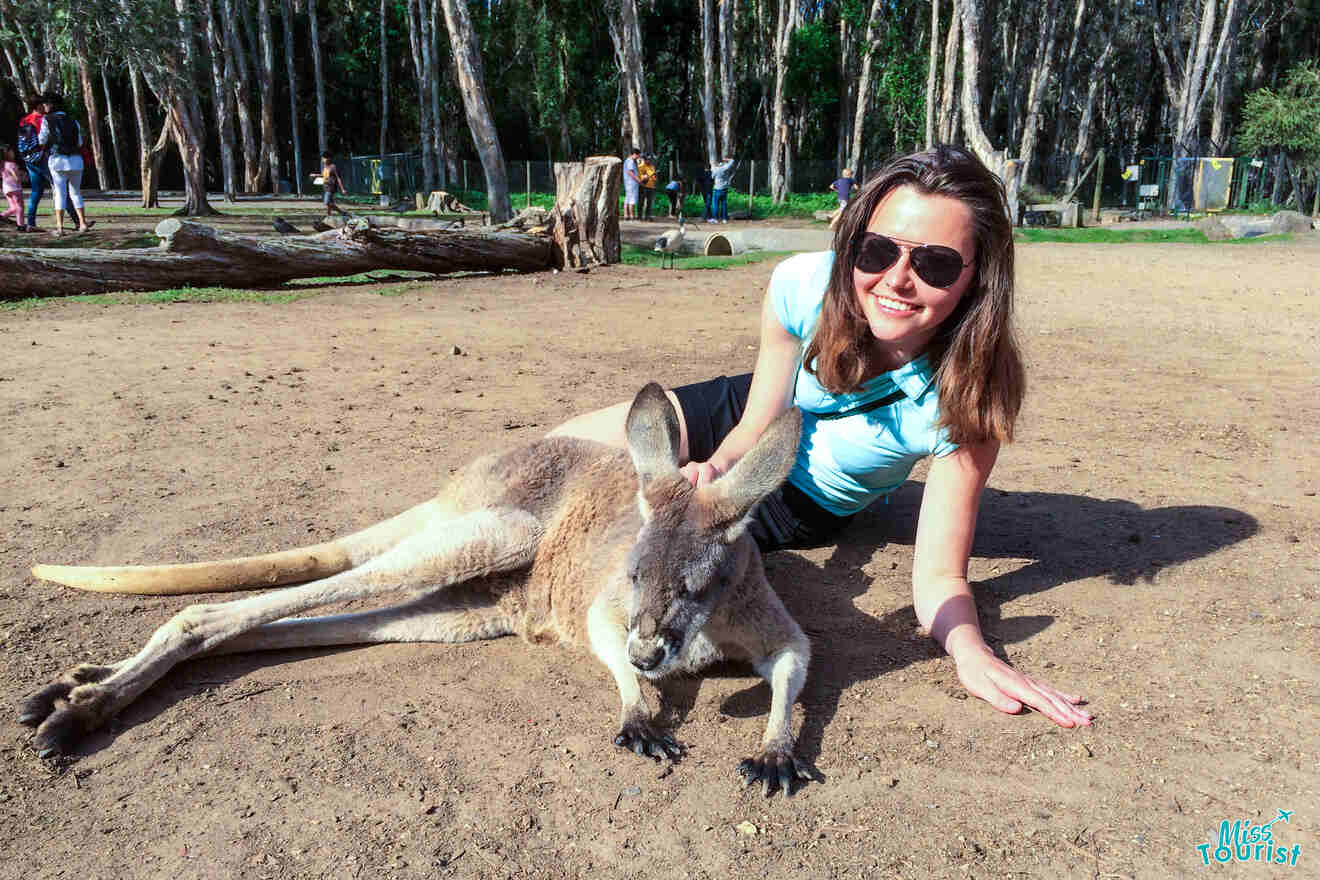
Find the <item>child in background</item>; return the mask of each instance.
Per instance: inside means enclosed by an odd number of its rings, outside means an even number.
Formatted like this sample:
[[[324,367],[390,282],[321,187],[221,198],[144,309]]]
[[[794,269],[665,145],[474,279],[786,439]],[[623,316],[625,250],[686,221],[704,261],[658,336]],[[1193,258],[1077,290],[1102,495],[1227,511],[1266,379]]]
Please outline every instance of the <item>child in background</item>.
[[[684,189],[681,179],[675,176],[665,185],[665,191],[669,201],[669,216],[675,218],[681,218],[683,215],[682,205],[683,207]]]
[[[3,190],[8,203],[8,209],[0,215],[4,217],[13,217],[20,232],[26,232],[25,217],[23,212],[22,199],[23,188],[16,153],[12,146],[5,145],[3,152],[3,165],[0,174],[3,179]]]

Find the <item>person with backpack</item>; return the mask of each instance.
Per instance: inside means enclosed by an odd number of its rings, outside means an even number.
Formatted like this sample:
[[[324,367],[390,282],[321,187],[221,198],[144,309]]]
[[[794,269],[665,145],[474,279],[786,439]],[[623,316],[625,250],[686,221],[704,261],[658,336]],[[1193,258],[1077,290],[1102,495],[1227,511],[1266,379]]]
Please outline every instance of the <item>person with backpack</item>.
[[[36,231],[36,213],[43,191],[51,185],[47,164],[47,150],[39,141],[40,130],[43,126],[46,95],[34,95],[27,100],[29,113],[21,119],[18,128],[16,147],[19,160],[26,164],[31,190],[26,211],[26,224],[20,217],[19,224],[20,231]]]
[[[49,95],[45,104],[46,112],[39,135],[39,142],[48,149],[47,165],[53,190],[56,224],[55,236],[63,235],[65,211],[71,208],[78,221],[77,231],[85,232],[94,224],[87,222],[80,188],[84,167],[81,151],[82,135],[80,124],[65,113],[62,100]]]

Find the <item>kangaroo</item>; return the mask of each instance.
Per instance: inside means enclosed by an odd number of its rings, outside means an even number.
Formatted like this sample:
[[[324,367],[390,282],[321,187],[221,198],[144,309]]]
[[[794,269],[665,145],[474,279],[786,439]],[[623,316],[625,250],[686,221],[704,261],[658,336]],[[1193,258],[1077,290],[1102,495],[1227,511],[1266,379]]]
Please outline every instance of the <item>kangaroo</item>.
[[[457,472],[439,496],[363,531],[315,546],[216,562],[150,566],[90,567],[36,565],[34,576],[80,589],[127,593],[178,594],[294,585],[240,600],[187,607],[158,629],[136,655],[109,665],[82,664],[27,698],[17,720],[36,729],[32,745],[43,758],[70,753],[81,738],[117,714],[178,663],[200,656],[272,649],[411,641],[460,642],[516,634],[533,643],[561,643],[589,648],[613,675],[623,704],[615,744],[654,759],[679,760],[684,746],[652,720],[638,676],[655,681],[725,659],[748,662],[772,687],[771,708],[759,752],[736,767],[747,785],[760,781],[766,797],[812,777],[795,753],[790,711],[801,690],[809,660],[809,642],[767,582],[758,547],[746,530],[745,515],[786,478],[793,462],[801,425],[797,409],[786,411],[726,476],[697,489],[678,470],[678,417],[660,385],[651,382],[638,393],[626,418],[627,451],[576,438],[547,438],[476,460]],[[413,594],[404,603],[369,611],[304,618],[290,617],[313,607],[399,591]]]

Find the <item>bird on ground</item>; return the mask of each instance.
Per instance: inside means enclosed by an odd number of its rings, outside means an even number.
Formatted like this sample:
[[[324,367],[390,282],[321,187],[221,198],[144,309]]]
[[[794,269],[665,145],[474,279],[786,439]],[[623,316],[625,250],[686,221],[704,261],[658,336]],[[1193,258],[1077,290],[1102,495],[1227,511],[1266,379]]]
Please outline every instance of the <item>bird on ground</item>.
[[[300,230],[280,217],[275,217],[272,224],[275,231],[282,234],[300,234]]]
[[[674,267],[674,256],[679,250],[685,235],[685,218],[679,217],[679,227],[666,231],[657,238],[654,251],[661,253],[661,267],[663,268],[666,254],[670,259],[670,268]]]

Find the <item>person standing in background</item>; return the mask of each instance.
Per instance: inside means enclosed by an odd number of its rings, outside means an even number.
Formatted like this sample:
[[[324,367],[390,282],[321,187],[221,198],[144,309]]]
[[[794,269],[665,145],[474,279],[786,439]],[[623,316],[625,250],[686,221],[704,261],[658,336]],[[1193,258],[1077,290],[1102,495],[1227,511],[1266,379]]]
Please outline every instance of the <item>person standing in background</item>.
[[[8,209],[0,216],[7,217],[13,217],[19,232],[26,231],[22,194],[23,189],[16,151],[7,145],[4,148],[2,172],[4,194],[8,203]]]
[[[321,154],[322,165],[321,180],[323,191],[323,200],[327,218],[333,213],[345,213],[335,203],[336,194],[346,194],[346,190],[343,184],[341,176],[333,160],[333,155],[327,151]]]
[[[657,172],[650,156],[644,156],[638,164],[638,173],[640,184],[639,211],[641,219],[650,221],[657,179]]]
[[[712,197],[714,222],[728,224],[728,193],[736,163],[733,158],[725,158],[723,162],[714,166],[711,170],[713,181],[713,190]]]
[[[81,187],[84,166],[81,150],[83,143],[81,125],[65,113],[62,99],[48,95],[43,106],[45,114],[40,130],[39,141],[48,151],[47,165],[53,193],[56,227],[53,233],[57,236],[63,235],[66,210],[72,213],[78,222],[77,231],[87,232],[93,224],[86,219]]]
[[[638,172],[639,167],[640,151],[637,147],[633,147],[628,157],[623,164],[623,179],[625,195],[623,214],[623,220],[636,219],[636,208],[639,196],[640,180]]]
[[[27,207],[26,223],[19,222],[20,228],[26,231],[36,231],[36,212],[43,192],[51,184],[47,163],[47,150],[39,139],[45,113],[46,95],[35,95],[28,99],[29,113],[20,120],[16,145],[18,157],[27,167],[31,191]]]
[[[849,202],[851,191],[855,185],[851,169],[843,168],[840,177],[831,183],[828,188],[835,192],[838,202],[838,207],[829,220],[832,229]]]

